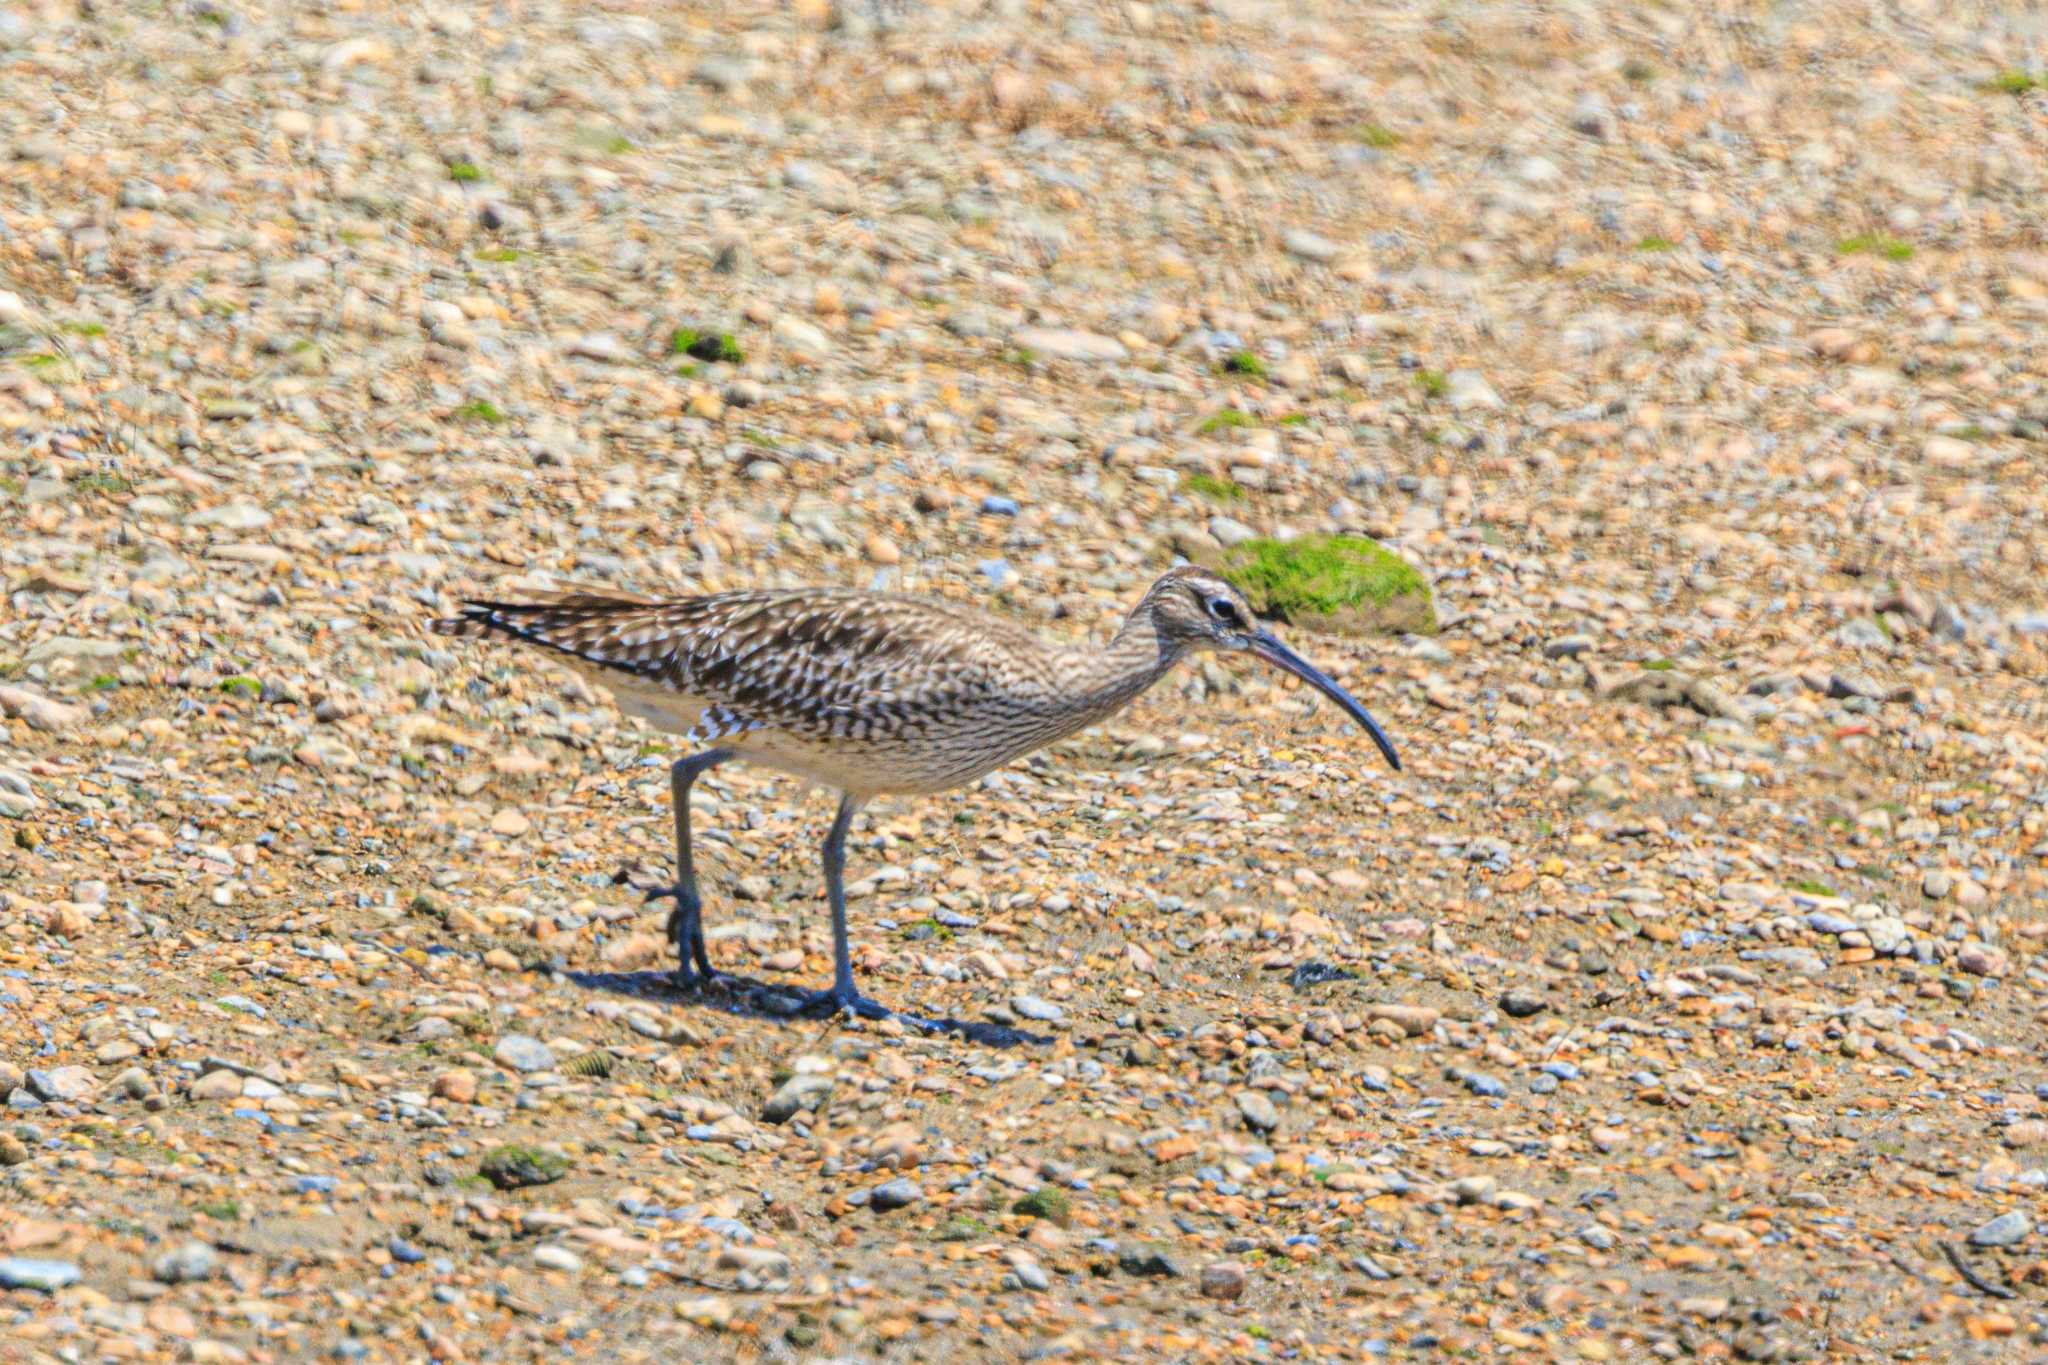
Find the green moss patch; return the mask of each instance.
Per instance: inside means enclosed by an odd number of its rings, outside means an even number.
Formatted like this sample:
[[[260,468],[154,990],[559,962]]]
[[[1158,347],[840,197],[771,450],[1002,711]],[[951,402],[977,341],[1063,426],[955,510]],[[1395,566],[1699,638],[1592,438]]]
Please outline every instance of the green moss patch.
[[[1069,1219],[1071,1212],[1071,1201],[1064,1191],[1052,1186],[1042,1186],[1015,1201],[1011,1212],[1064,1225]]]
[[[511,1189],[550,1183],[560,1179],[568,1170],[568,1162],[564,1157],[537,1147],[520,1144],[510,1144],[494,1148],[481,1159],[478,1173],[500,1189]]]
[[[732,333],[707,333],[686,327],[679,327],[672,334],[670,341],[671,354],[682,355],[686,354],[700,361],[739,364],[744,362],[744,355]]]
[[[1244,489],[1233,481],[1201,473],[1189,475],[1184,485],[1190,493],[1221,503],[1243,501],[1246,495]]]
[[[1346,634],[1435,633],[1436,619],[1427,582],[1412,565],[1369,539],[1347,536],[1306,536],[1286,541],[1253,538],[1226,551],[1218,567],[1242,591],[1254,610],[1311,628]]]

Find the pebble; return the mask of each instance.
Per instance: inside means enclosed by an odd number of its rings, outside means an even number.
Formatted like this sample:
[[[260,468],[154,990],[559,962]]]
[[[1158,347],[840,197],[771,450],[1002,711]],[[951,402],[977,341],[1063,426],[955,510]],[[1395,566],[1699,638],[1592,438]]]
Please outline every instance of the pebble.
[[[764,1104],[762,1114],[764,1121],[777,1124],[786,1122],[800,1111],[815,1109],[831,1094],[835,1083],[832,1076],[814,1073],[801,1073],[792,1077],[775,1091]]]
[[[907,1179],[896,1179],[875,1187],[870,1193],[869,1200],[870,1206],[880,1213],[908,1207],[923,1201],[925,1196],[921,1186]]]
[[[1237,1093],[1236,1102],[1247,1127],[1258,1132],[1269,1132],[1279,1127],[1280,1115],[1271,1100],[1261,1092],[1247,1090]]]
[[[50,1293],[78,1282],[81,1276],[80,1268],[74,1262],[9,1256],[0,1258],[0,1288],[34,1290]]]
[[[1247,1283],[1246,1270],[1242,1263],[1231,1261],[1213,1263],[1202,1268],[1199,1279],[1200,1291],[1205,1297],[1228,1301],[1233,1301],[1243,1297]]]
[[[27,1089],[38,1098],[47,1101],[74,1103],[84,1100],[97,1089],[97,1082],[92,1072],[83,1066],[63,1066],[58,1068],[30,1070],[26,1077]]]
[[[151,1269],[153,1277],[160,1282],[173,1285],[201,1281],[212,1278],[218,1269],[218,1258],[212,1247],[203,1242],[189,1241],[153,1260]]]
[[[1980,1225],[1971,1232],[1969,1239],[1971,1245],[1979,1247],[2005,1247],[2017,1245],[2030,1237],[2033,1231],[2033,1224],[2025,1213],[2015,1210],[1998,1216]]]
[[[549,1244],[545,1244],[535,1248],[533,1255],[533,1262],[541,1268],[571,1273],[580,1271],[583,1264],[581,1257],[567,1248]]]
[[[1301,259],[1320,264],[1326,264],[1336,258],[1339,249],[1335,243],[1316,233],[1301,229],[1291,229],[1283,234],[1282,243],[1286,251]]]
[[[1012,334],[1012,344],[1025,353],[1050,359],[1084,363],[1119,362],[1129,359],[1128,349],[1115,338],[1074,329],[1029,327],[1020,329]]]
[[[521,1034],[508,1034],[499,1039],[493,1050],[492,1057],[498,1064],[520,1073],[534,1073],[554,1070],[557,1061],[550,1049],[538,1040]]]

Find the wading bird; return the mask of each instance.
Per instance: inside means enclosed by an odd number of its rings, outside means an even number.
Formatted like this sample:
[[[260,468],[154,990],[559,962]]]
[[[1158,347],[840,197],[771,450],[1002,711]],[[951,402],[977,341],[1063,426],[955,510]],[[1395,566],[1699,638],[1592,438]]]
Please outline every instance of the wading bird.
[[[807,1009],[884,1017],[893,1013],[857,992],[851,965],[844,899],[844,843],[855,813],[878,794],[930,794],[959,786],[1118,712],[1192,653],[1207,650],[1247,653],[1291,672],[1332,699],[1371,736],[1392,768],[1400,768],[1396,750],[1363,705],[1258,624],[1241,593],[1213,573],[1182,565],[1158,578],[1105,648],[1052,644],[1012,622],[946,601],[844,589],[752,590],[670,600],[578,590],[517,602],[467,601],[460,615],[432,623],[437,633],[470,637],[500,636],[545,647],[612,691],[622,710],[682,736],[694,752],[674,763],[671,774],[677,853],[677,881],[648,898],[675,900],[667,928],[681,958],[677,981],[691,987],[714,979],[701,926],[702,907],[692,861],[689,798],[694,779],[716,765],[738,758],[791,773],[842,793],[822,854],[834,938],[835,983],[807,996]]]

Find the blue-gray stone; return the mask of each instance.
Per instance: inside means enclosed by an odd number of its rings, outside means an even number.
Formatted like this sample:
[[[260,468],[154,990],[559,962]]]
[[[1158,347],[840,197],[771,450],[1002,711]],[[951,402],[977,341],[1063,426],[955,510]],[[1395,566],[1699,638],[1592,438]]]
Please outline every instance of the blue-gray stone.
[[[903,1208],[918,1203],[925,1197],[921,1187],[907,1179],[895,1179],[875,1188],[869,1192],[869,1204],[878,1211],[888,1211]]]
[[[502,1065],[523,1073],[549,1071],[555,1067],[555,1059],[549,1048],[538,1040],[524,1035],[508,1034],[499,1040],[493,1051],[493,1059]]]
[[[2015,1245],[2030,1237],[2034,1226],[2024,1212],[2014,1210],[2001,1215],[1977,1227],[1969,1236],[1970,1244],[1977,1247],[2005,1247]]]
[[[81,1275],[76,1263],[28,1258],[7,1257],[0,1259],[0,1288],[15,1289],[31,1289],[49,1292],[77,1283]]]
[[[205,1242],[190,1241],[155,1259],[152,1268],[153,1276],[160,1282],[172,1285],[206,1280],[214,1275],[218,1267],[218,1258],[212,1247]]]

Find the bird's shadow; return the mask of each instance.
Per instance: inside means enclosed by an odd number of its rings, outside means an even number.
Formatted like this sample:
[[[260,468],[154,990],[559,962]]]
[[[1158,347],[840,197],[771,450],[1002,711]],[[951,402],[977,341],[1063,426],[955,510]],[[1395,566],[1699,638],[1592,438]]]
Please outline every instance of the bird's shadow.
[[[732,1016],[794,1026],[825,1022],[816,1016],[770,1005],[771,1000],[795,1001],[796,989],[724,972],[715,986],[683,988],[669,971],[651,970],[630,972],[568,971],[563,978],[580,988],[642,1000],[714,1009]],[[1046,1045],[1054,1039],[992,1022],[923,1017],[899,1011],[895,1016],[913,1030],[929,1034],[950,1034],[981,1045],[1004,1048],[1027,1044]]]

